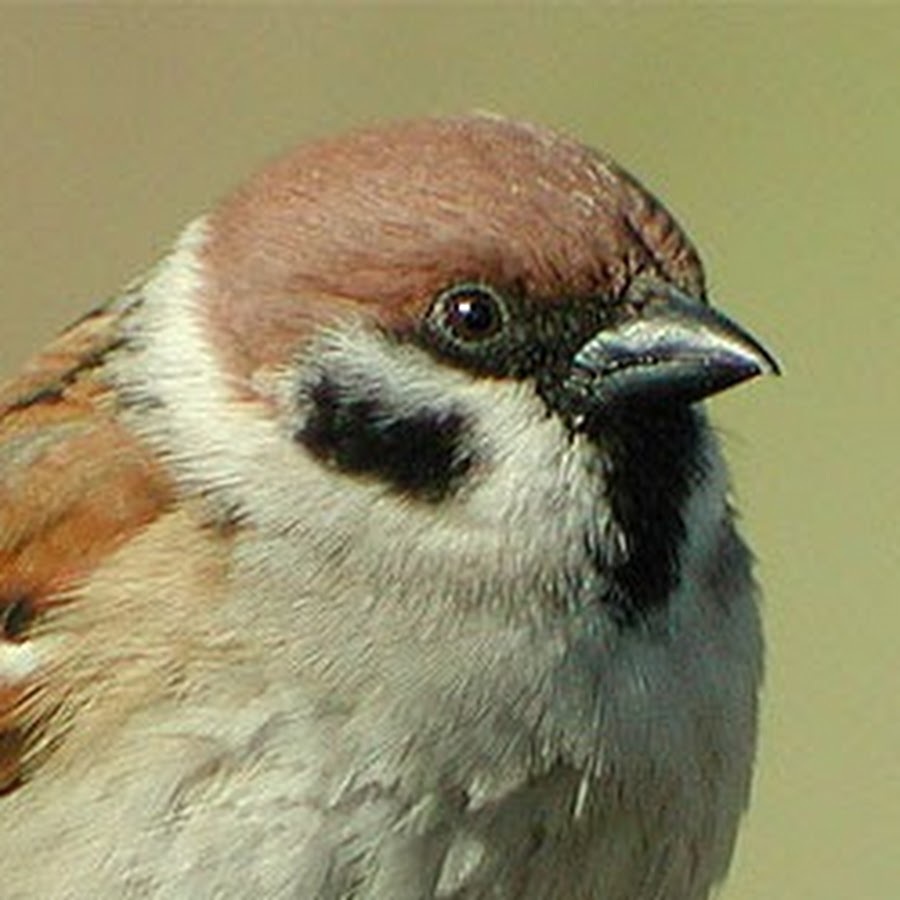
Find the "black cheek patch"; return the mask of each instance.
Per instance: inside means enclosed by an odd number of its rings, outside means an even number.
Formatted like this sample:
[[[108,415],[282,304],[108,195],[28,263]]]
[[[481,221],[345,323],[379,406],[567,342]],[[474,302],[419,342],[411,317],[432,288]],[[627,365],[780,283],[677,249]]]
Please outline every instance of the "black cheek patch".
[[[427,501],[440,501],[455,489],[472,465],[473,455],[466,448],[467,427],[464,416],[457,411],[427,407],[400,412],[380,397],[360,394],[358,386],[342,384],[325,373],[307,389],[305,398],[312,408],[304,424],[294,438],[315,456],[345,473],[379,478],[396,490]]]

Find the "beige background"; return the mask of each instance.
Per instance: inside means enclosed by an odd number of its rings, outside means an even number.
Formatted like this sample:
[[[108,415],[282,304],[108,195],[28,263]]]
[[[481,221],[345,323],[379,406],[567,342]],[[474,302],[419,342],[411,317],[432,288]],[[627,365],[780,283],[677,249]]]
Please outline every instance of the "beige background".
[[[900,897],[900,714],[897,643],[900,624],[898,437],[900,354],[900,8],[577,8],[367,7],[339,8],[0,7],[0,371],[7,373],[73,316],[146,266],[185,221],[262,160],[299,139],[375,118],[487,108],[560,126],[614,153],[672,205],[704,250],[717,301],[767,340],[785,362],[786,378],[753,384],[715,401],[715,413],[727,435],[746,526],[759,553],[770,647],[762,747],[753,807],[723,899],[884,900]]]

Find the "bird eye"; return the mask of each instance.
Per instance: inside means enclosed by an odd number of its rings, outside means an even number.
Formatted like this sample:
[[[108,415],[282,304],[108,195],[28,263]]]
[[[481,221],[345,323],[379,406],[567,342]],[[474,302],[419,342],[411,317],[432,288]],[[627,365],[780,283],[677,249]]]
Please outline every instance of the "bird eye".
[[[467,344],[482,341],[493,336],[499,332],[504,322],[504,313],[500,298],[489,288],[483,285],[465,284],[451,287],[438,296],[433,307],[433,313],[441,330],[455,341]]]

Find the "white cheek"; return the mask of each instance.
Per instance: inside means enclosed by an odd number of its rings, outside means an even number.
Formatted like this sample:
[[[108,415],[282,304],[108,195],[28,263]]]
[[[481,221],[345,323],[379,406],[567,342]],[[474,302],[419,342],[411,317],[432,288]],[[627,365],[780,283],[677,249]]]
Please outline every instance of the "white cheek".
[[[383,533],[391,534],[394,554],[410,567],[417,559],[439,568],[456,566],[456,577],[465,579],[466,569],[483,574],[488,569],[508,575],[511,568],[538,568],[583,552],[582,536],[586,520],[599,530],[607,526],[608,512],[597,478],[597,465],[588,465],[587,457],[596,457],[596,449],[582,439],[570,439],[558,418],[550,415],[530,383],[474,376],[451,366],[440,364],[418,348],[391,343],[359,327],[329,333],[311,351],[318,367],[330,366],[361,387],[371,386],[397,415],[426,408],[460,412],[466,419],[474,464],[456,493],[439,503],[416,502],[371,479],[341,476],[325,477],[318,465],[308,479],[303,474],[306,509],[312,497],[333,515],[330,520],[352,530],[356,548],[371,542],[372,554],[384,554]],[[293,408],[301,391],[295,377],[285,382],[280,393],[285,416],[301,421]]]
[[[474,376],[438,362],[418,348],[394,343],[357,325],[327,332],[309,352],[313,361],[341,367],[342,376],[387,393],[394,409],[415,411],[424,404],[461,410],[470,422],[476,464],[457,494],[438,504],[412,500],[376,479],[338,473],[315,459],[293,440],[303,414],[297,403],[309,364],[301,360],[268,383],[276,408],[238,399],[206,338],[199,299],[203,278],[197,254],[205,239],[202,220],[188,229],[144,289],[145,303],[136,313],[135,339],[141,350],[117,373],[128,396],[146,403],[132,416],[134,428],[172,465],[173,473],[186,490],[203,494],[217,511],[253,524],[261,537],[259,567],[277,566],[296,581],[298,573],[334,567],[365,582],[400,582],[421,593],[451,583],[461,592],[504,593],[507,603],[520,591],[578,566],[583,557],[585,525],[605,533],[610,525],[596,466],[587,462],[597,451],[581,439],[570,440],[558,418],[549,415],[530,384]]]

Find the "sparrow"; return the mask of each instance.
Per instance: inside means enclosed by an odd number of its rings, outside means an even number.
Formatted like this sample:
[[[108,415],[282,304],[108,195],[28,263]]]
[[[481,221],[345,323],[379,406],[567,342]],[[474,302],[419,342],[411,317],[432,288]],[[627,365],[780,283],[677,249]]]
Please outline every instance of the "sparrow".
[[[314,898],[318,900],[700,900],[724,877],[751,787],[763,643],[751,554],[736,530],[726,469],[701,401],[778,366],[759,341],[709,304],[698,252],[670,214],[639,182],[606,156],[548,129],[492,115],[396,122],[306,144],[266,167],[181,233],[173,248],[148,274],[71,326],[0,392],[0,896],[12,900],[79,898]]]

